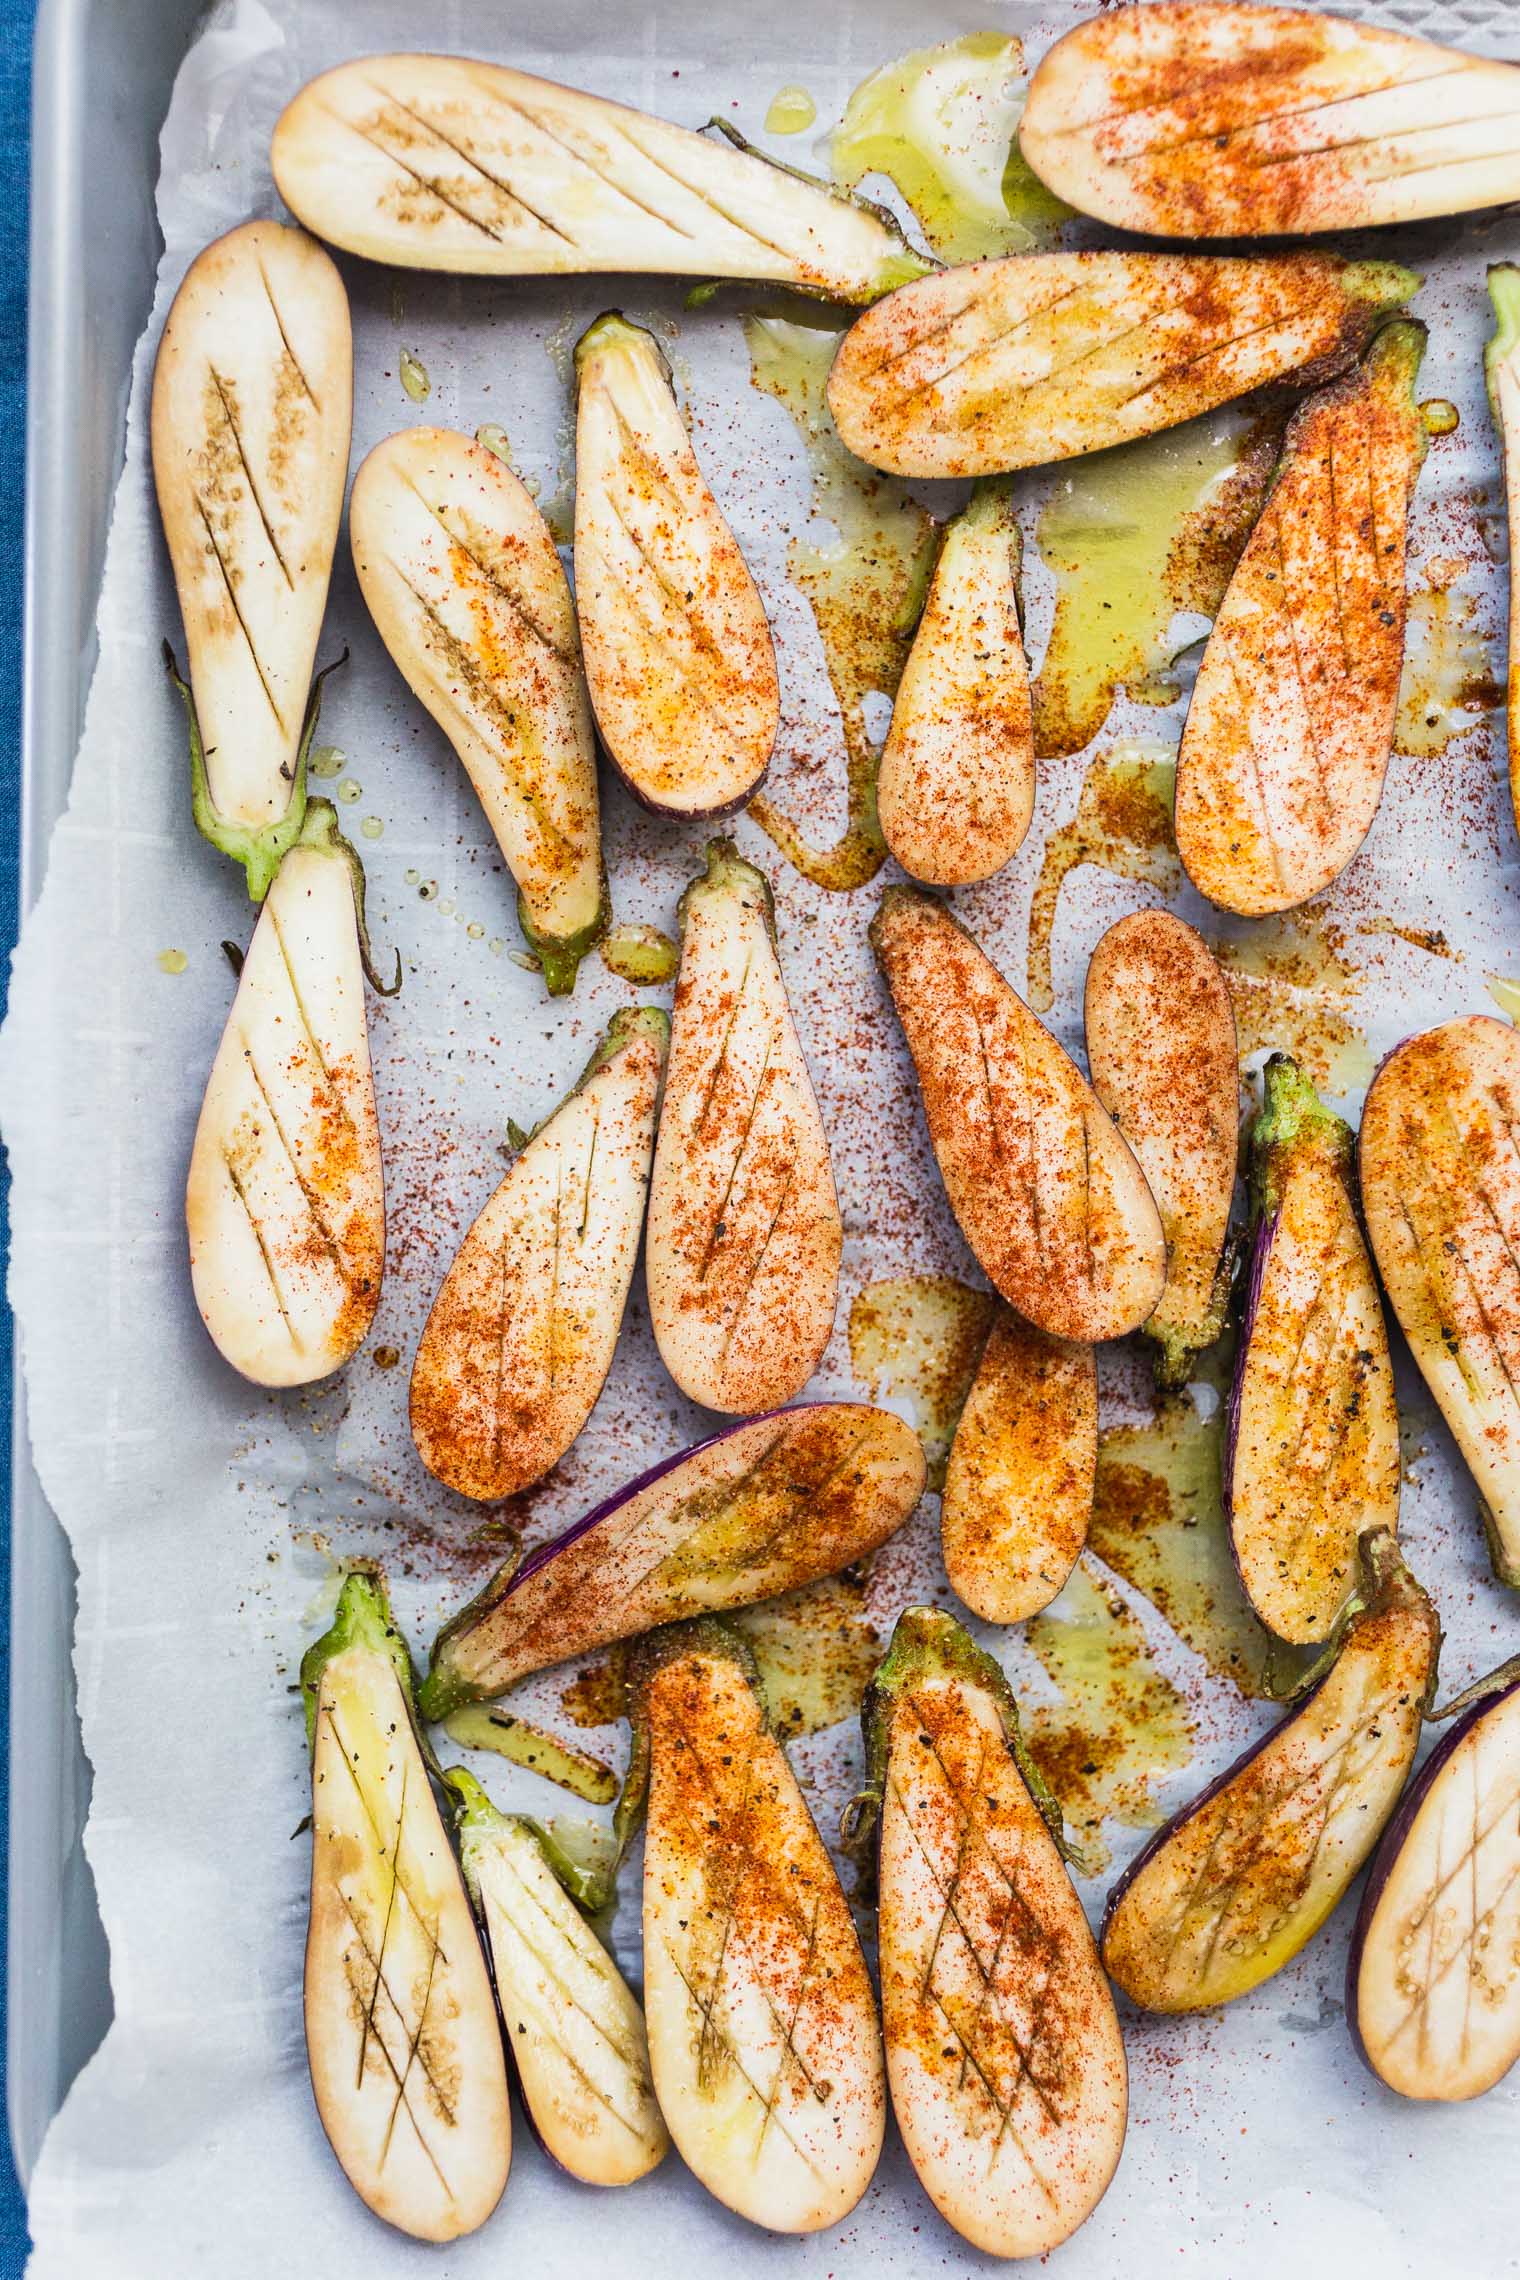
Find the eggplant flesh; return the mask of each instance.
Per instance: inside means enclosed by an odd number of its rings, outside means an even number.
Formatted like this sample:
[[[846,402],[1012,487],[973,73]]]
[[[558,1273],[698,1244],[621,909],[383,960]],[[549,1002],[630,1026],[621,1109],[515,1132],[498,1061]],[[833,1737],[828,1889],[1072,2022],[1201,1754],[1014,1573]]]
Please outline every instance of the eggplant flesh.
[[[1520,265],[1504,263],[1491,266],[1487,278],[1497,326],[1484,354],[1490,408],[1499,434],[1503,462],[1511,561],[1520,557]],[[1511,803],[1520,829],[1520,580],[1510,580],[1508,626],[1507,728]]]
[[[1492,2088],[1520,2058],[1520,1680],[1511,1675],[1495,1693],[1476,1703],[1431,1755],[1386,1833],[1370,1871],[1348,1967],[1347,2010],[1363,2056],[1385,2085],[1409,2098],[1449,2101],[1470,2099]]]
[[[438,1720],[461,1703],[496,1696],[524,1675],[681,1617],[744,1606],[838,1571],[877,1548],[907,1520],[924,1488],[925,1466],[919,1437],[894,1414],[859,1403],[816,1403],[745,1422],[662,1463],[618,1492],[516,1570],[508,1566],[439,1634],[421,1699],[427,1717]]]
[[[431,1473],[461,1494],[486,1500],[510,1496],[543,1476],[569,1448],[592,1410],[610,1367],[635,1264],[647,1188],[668,1023],[663,1011],[647,1007],[618,1013],[573,1091],[530,1139],[468,1233],[433,1304],[416,1356],[409,1393],[413,1439]]]
[[[576,347],[577,419],[575,526],[576,595],[591,697],[603,746],[633,795],[656,811],[688,816],[719,816],[745,803],[766,773],[781,714],[777,666],[764,606],[737,543],[705,480],[677,404],[664,352],[648,331],[611,312],[594,322]]]
[[[648,1739],[648,1799],[643,1892],[646,2017],[655,2090],[676,2147],[706,2189],[743,2217],[780,2233],[807,2233],[837,2223],[855,2206],[875,2171],[884,2136],[883,2060],[876,2002],[847,1901],[779,1743],[769,1730],[743,1646],[718,1623],[705,1622],[657,1634],[645,1649],[639,1713]]]
[[[1110,1978],[1142,2009],[1169,2013],[1204,2009],[1245,1995],[1288,1963],[1317,1931],[1343,1896],[1395,1808],[1412,1763],[1436,1666],[1440,1632],[1432,1604],[1404,1567],[1390,1534],[1376,1529],[1362,1538],[1363,1602],[1350,1619],[1328,1672],[1298,1708],[1244,1754],[1148,1844],[1110,1896],[1100,1944]]]
[[[1367,1227],[1382,1281],[1414,1356],[1479,1488],[1493,1569],[1501,1582],[1520,1587],[1520,1206],[1520,1038],[1507,1022],[1482,1016],[1458,1019],[1409,1039],[1384,1061],[1366,1097],[1359,1142],[1360,1185]]]
[[[392,1621],[382,1579],[357,1571],[344,1584],[333,1628],[308,1651],[301,1669],[312,1755],[312,1882],[304,1983],[306,2038],[313,2088],[323,2128],[354,2188],[379,2217],[422,2240],[448,2241],[479,2228],[501,2197],[511,2159],[511,2122],[504,2054],[491,1986],[460,1872],[442,1825],[413,1723],[410,1660]]]
[[[941,1538],[946,1574],[957,1595],[976,1615],[989,1622],[1011,1624],[1035,1615],[1059,1594],[1084,1546],[1092,1514],[1098,1451],[1097,1363],[1092,1347],[1052,1338],[1009,1314],[1000,1314],[989,1335],[950,1448],[941,1507]]]
[[[1235,1560],[1248,1598],[1270,1630],[1298,1645],[1326,1638],[1357,1577],[1357,1543],[1367,1528],[1397,1525],[1401,1456],[1391,1359],[1376,1283],[1353,1202],[1353,1138],[1347,1126],[1318,1102],[1312,1086],[1288,1057],[1278,1055],[1268,1063],[1263,1106],[1251,1135],[1251,1183],[1255,1230],[1246,1315],[1237,1354],[1225,1459],[1225,1486]]]
[[[1191,4],[1123,6],[1084,22],[1053,45],[1034,74],[1019,131],[1021,153],[1039,179],[1080,212],[1126,230],[1172,237],[1258,237],[1352,229],[1467,211],[1520,198],[1520,74],[1509,64],[1478,58],[1404,33],[1301,10],[1216,0],[1191,0]]]
[[[860,459],[901,477],[977,477],[1055,461],[1152,434],[1293,373],[1304,381],[1328,377],[1359,355],[1379,314],[1408,298],[1418,280],[1392,264],[1348,264],[1320,255],[1248,259],[1107,251],[1021,255],[958,267],[904,287],[856,320],[839,347],[828,383],[828,401],[842,440]]]
[[[1413,390],[1426,339],[1424,325],[1406,319],[1383,326],[1362,364],[1303,405],[1290,423],[1274,488],[1233,573],[1199,668],[1179,753],[1176,793],[1177,846],[1192,882],[1214,904],[1246,917],[1287,910],[1320,893],[1350,864],[1376,817],[1392,747],[1405,645],[1407,518],[1428,437]]]
[[[1013,1696],[999,1667],[945,1613],[917,1607],[903,1614],[869,1697],[865,1725],[879,1795],[878,1900],[884,2038],[893,2108],[919,2179],[942,2216],[979,2251],[1002,2257],[1042,2255],[1073,2234],[1101,2198],[1120,2159],[1127,2119],[1127,2068],[1114,2003],[1084,1914],[1042,1804],[1030,1790]]]
[[[885,893],[869,934],[914,1061],[931,1139],[952,1210],[980,1266],[1009,1305],[1050,1336],[1088,1343],[1123,1335],[1146,1321],[1160,1298],[1165,1278],[1165,1241],[1157,1207],[1135,1157],[1072,1062],[949,911],[918,889],[892,887]]]

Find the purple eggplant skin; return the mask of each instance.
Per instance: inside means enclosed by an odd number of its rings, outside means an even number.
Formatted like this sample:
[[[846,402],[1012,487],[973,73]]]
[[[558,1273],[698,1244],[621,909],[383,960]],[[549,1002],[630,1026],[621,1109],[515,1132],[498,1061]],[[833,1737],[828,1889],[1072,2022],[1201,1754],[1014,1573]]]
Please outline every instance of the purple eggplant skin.
[[[1520,1780],[1520,1665],[1517,1659],[1471,1690],[1473,1696],[1407,1789],[1374,1855],[1352,1935],[1347,1966],[1345,2010],[1354,2048],[1372,2073],[1387,2087],[1410,2099],[1452,2102],[1479,2096],[1497,2084],[1520,2057],[1520,1961],[1513,1896],[1507,1937],[1482,1932],[1482,1922],[1515,1892],[1520,1866],[1520,1828],[1516,1821],[1514,1787]],[[1453,1949],[1440,1947],[1442,1924],[1436,1912],[1444,1898],[1455,1904],[1472,1895],[1477,1883],[1475,1844],[1453,1869],[1439,1830],[1415,1832],[1448,1770],[1478,1815],[1483,1801],[1476,1766],[1454,1766],[1458,1753],[1506,1724],[1514,1727],[1506,1811],[1489,1814],[1483,1844],[1508,1842],[1495,1899],[1476,1924],[1469,1922],[1455,1953],[1467,1952],[1466,1972],[1452,1971]],[[1433,1980],[1412,1978],[1407,1966],[1385,1953],[1391,1943],[1397,1958],[1400,1915],[1398,1885],[1405,1869],[1415,1872],[1420,1928],[1430,1926],[1418,1964],[1438,1981],[1449,1978],[1463,2005],[1462,2047],[1456,2062],[1431,2050],[1428,2014]],[[1413,2013],[1422,1994],[1427,2015],[1413,2051],[1394,2052],[1397,2035],[1379,2035],[1372,2023],[1377,2004],[1376,1976],[1391,1984]],[[1437,1837],[1436,1877],[1407,1855],[1427,1835]],[[1507,1979],[1496,1983],[1483,1964],[1493,1953],[1508,1964]],[[1492,2031],[1477,2053],[1468,2048],[1472,2021]],[[1486,1873],[1495,1882],[1492,1857]]]
[[[509,1564],[439,1632],[418,1702],[424,1717],[436,1723],[467,1702],[491,1699],[528,1674],[685,1616],[737,1608],[838,1571],[877,1548],[907,1520],[923,1491],[926,1467],[918,1437],[899,1417],[867,1404],[814,1402],[748,1419],[663,1461],[618,1491],[515,1569]]]

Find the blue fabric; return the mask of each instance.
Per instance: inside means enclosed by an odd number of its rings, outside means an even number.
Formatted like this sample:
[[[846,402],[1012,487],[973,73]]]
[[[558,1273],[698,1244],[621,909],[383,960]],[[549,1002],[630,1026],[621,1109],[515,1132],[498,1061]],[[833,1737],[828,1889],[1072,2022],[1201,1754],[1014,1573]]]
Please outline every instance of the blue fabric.
[[[9,985],[9,958],[17,930],[22,581],[22,511],[25,432],[25,369],[30,78],[34,0],[0,0],[0,953],[0,1001]],[[21,2274],[28,2251],[24,2208],[6,2134],[0,2157],[0,2280]],[[9,1467],[0,1460],[0,1765],[8,1772],[8,1737],[4,1729],[9,1690]],[[0,1454],[8,1450],[10,1440],[12,1327],[8,1309],[0,1304]],[[8,1242],[9,1176],[0,1162],[0,1235]],[[5,1928],[4,1823],[0,1819],[0,1955]],[[4,1989],[0,1973],[0,2051],[3,2055]]]

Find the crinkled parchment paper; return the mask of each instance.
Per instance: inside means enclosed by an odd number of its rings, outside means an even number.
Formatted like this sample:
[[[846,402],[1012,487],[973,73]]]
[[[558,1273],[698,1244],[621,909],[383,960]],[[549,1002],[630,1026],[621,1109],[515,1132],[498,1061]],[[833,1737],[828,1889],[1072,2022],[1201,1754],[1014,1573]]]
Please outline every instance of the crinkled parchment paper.
[[[307,1398],[258,1395],[221,1366],[195,1318],[185,1266],[180,1190],[202,1083],[232,990],[219,943],[250,928],[238,875],[192,832],[180,718],[157,654],[178,619],[151,498],[144,413],[165,306],[195,251],[244,216],[277,211],[265,158],[274,116],[310,73],[364,49],[428,45],[497,55],[696,124],[718,111],[755,134],[778,87],[803,80],[827,126],[862,73],[903,50],[993,21],[1032,28],[991,5],[627,9],[563,0],[551,10],[244,0],[220,8],[184,66],[164,138],[158,306],[140,349],[100,617],[100,658],[68,811],[20,954],[0,1073],[15,1178],[12,1292],[23,1335],[37,1464],[81,1570],[76,1672],[95,1797],[87,1840],[111,1947],[115,2024],[50,2132],[32,2193],[37,2280],[267,2280],[271,2274],[620,2272],[970,2270],[981,2262],[938,2222],[893,2146],[858,2213],[831,2238],[789,2245],[739,2225],[671,2162],[641,2187],[603,2197],[553,2172],[523,2129],[505,2202],[482,2235],[444,2252],[386,2233],[349,2192],[320,2135],[306,2078],[299,1996],[308,1848],[296,1661],[329,1603],[333,1559],[380,1553],[418,1653],[497,1548],[488,1522],[427,1484],[405,1437],[405,1381],[420,1322],[455,1241],[498,1177],[506,1118],[530,1125],[564,1090],[625,988],[593,958],[567,1006],[512,963],[513,899],[460,771],[380,650],[341,550],[323,653],[354,652],[329,689],[322,739],[341,747],[369,874],[376,943],[404,951],[405,993],[370,1010],[390,1187],[390,1262],[381,1314],[345,1385]],[[1129,2023],[1134,2112],[1121,2171],[1103,2206],[1057,2260],[1065,2273],[1488,2275],[1520,2265],[1520,2080],[1464,2111],[1400,2105],[1360,2071],[1337,2013],[1349,1910],[1290,1969],[1222,2016]],[[808,462],[784,407],[753,390],[736,295],[688,317],[680,289],[641,281],[474,281],[392,275],[346,262],[356,330],[355,457],[408,421],[503,425],[518,465],[551,498],[565,474],[568,344],[610,302],[663,329],[711,478],[763,587],[782,651],[786,716],[773,789],[823,839],[842,821],[840,739],[811,613],[787,577],[787,544],[810,517]],[[1378,1055],[1413,1027],[1491,1005],[1485,977],[1515,967],[1517,864],[1496,719],[1477,717],[1437,755],[1397,758],[1370,846],[1332,896],[1346,1016]],[[833,898],[799,882],[751,823],[737,835],[778,882],[782,955],[832,1138],[848,1230],[843,1305],[820,1386],[850,1388],[845,1318],[852,1293],[882,1274],[971,1271],[944,1209],[902,1056],[864,947],[873,893]],[[1417,306],[1433,326],[1422,391],[1459,405],[1461,429],[1434,444],[1415,510],[1412,581],[1475,595],[1475,638],[1496,641],[1503,580],[1483,544],[1500,502],[1479,373],[1486,259],[1520,252],[1515,225],[1488,219],[1406,232],[1397,249],[1429,274]],[[1487,1579],[1471,1491],[1410,1377],[1406,1542],[1448,1625],[1447,1690],[1514,1649],[1517,1616]],[[705,1425],[662,1376],[637,1294],[606,1394],[555,1480],[514,1514],[531,1541]],[[1075,812],[1086,758],[1044,763],[1034,829],[1014,865],[960,907],[1016,980],[1044,841]],[[701,835],[649,822],[609,790],[607,829],[618,916],[669,925]],[[1175,1806],[1263,1720],[1138,1603],[1162,1667],[1188,1696],[1198,1751],[1158,1794]],[[1154,893],[1089,867],[1069,881],[1054,934],[1055,1027],[1076,1045],[1084,958],[1105,923]],[[878,1627],[936,1578],[933,1504],[876,1565],[866,1604]],[[828,1833],[858,1762],[853,1727],[837,1726],[794,1753]],[[1498,2],[1447,10],[1450,34],[1502,48]],[[1177,717],[1122,701],[1103,736],[1176,734]],[[1050,620],[1049,576],[1029,547],[1030,640],[1037,658]],[[548,1811],[541,1784],[490,1766],[496,1794]],[[1000,1643],[1029,1700],[1050,1692],[1020,1640]],[[399,385],[401,350],[420,356],[433,388],[420,410]],[[638,1928],[625,1892],[618,1943],[636,1969]],[[1447,958],[1388,928],[1445,929]],[[556,1712],[560,1676],[527,1697]],[[1391,18],[1440,29],[1433,9]]]

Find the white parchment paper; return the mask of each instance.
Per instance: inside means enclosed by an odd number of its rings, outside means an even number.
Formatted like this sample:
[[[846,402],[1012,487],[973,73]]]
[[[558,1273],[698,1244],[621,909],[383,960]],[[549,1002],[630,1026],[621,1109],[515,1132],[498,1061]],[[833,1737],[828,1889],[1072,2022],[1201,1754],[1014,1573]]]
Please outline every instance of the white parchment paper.
[[[567,1006],[512,964],[513,897],[461,771],[380,650],[341,549],[323,655],[352,646],[322,724],[382,836],[364,840],[376,943],[403,948],[405,993],[370,1010],[389,1183],[390,1249],[382,1312],[345,1385],[304,1398],[259,1396],[220,1365],[194,1314],[185,1263],[180,1193],[201,1087],[232,990],[218,943],[250,929],[238,875],[192,832],[180,718],[157,655],[178,617],[152,502],[144,414],[161,317],[193,253],[246,215],[277,212],[265,152],[278,109],[312,72],[366,49],[424,45],[497,56],[697,124],[718,111],[755,135],[779,86],[805,82],[826,128],[863,72],[908,48],[1021,15],[989,5],[884,0],[804,14],[725,1],[634,10],[563,0],[546,13],[410,0],[227,0],[184,64],[164,136],[158,305],[140,348],[100,616],[100,659],[67,814],[21,951],[0,1058],[0,1101],[15,1174],[13,1275],[38,1469],[79,1562],[78,1699],[96,1786],[87,1842],[110,1942],[115,2024],[49,2133],[31,2197],[37,2280],[263,2280],[269,2275],[655,2272],[980,2270],[918,2192],[895,2140],[861,2209],[833,2236],[799,2245],[739,2225],[671,2162],[640,2188],[602,2197],[554,2172],[523,2130],[503,2207],[477,2239],[431,2251],[386,2232],[352,2196],[322,2140],[306,2080],[299,1995],[308,1847],[288,1839],[307,1803],[295,1664],[328,1607],[333,1557],[380,1553],[417,1651],[491,1563],[491,1527],[424,1477],[405,1434],[406,1372],[425,1311],[457,1239],[498,1178],[506,1117],[529,1124],[563,1092],[625,988],[593,958]],[[1337,2013],[1349,1908],[1291,1968],[1223,2015],[1127,2023],[1134,2103],[1123,2167],[1103,2206],[1056,2260],[1065,2273],[1486,2275],[1520,2268],[1520,2081],[1455,2112],[1401,2104],[1360,2071]],[[786,712],[773,787],[823,841],[842,820],[842,745],[810,611],[787,579],[787,541],[810,522],[808,463],[784,409],[753,390],[735,296],[687,316],[680,289],[636,280],[466,282],[345,266],[356,333],[355,457],[407,422],[504,426],[519,470],[555,495],[568,464],[567,348],[598,309],[617,303],[667,337],[704,462],[765,593],[781,649]],[[1450,1013],[1492,1010],[1485,977],[1516,967],[1517,859],[1497,720],[1479,717],[1437,757],[1396,759],[1370,845],[1330,898],[1351,972],[1340,994],[1374,1052]],[[900,1049],[864,945],[874,894],[831,898],[799,882],[752,825],[737,834],[778,883],[781,950],[833,1144],[848,1233],[840,1321],[818,1385],[851,1389],[845,1322],[852,1293],[878,1275],[971,1269],[944,1206]],[[1461,429],[1434,444],[1415,510],[1412,581],[1471,593],[1476,641],[1498,642],[1503,578],[1487,552],[1501,504],[1480,379],[1485,260],[1520,253],[1520,227],[1487,219],[1409,231],[1392,248],[1428,273],[1417,307],[1433,329],[1421,392],[1457,403]],[[1411,1463],[1403,1533],[1447,1625],[1446,1692],[1520,1646],[1514,1603],[1489,1583],[1469,1486],[1407,1368]],[[520,1518],[532,1541],[709,1424],[663,1378],[637,1293],[608,1389],[577,1448]],[[1034,829],[1014,865],[959,906],[1015,982],[1023,976],[1029,900],[1048,833],[1075,813],[1085,757],[1043,764]],[[669,925],[702,836],[641,818],[609,788],[606,831],[618,916]],[[1175,1807],[1264,1719],[1146,1613],[1159,1661],[1189,1696],[1199,1753],[1159,1794]],[[1102,926],[1152,892],[1089,868],[1069,882],[1055,936],[1056,1030],[1078,1047],[1084,961]],[[936,1577],[933,1503],[876,1567],[868,1609],[880,1627]],[[857,1764],[854,1728],[834,1728],[794,1752],[827,1833]],[[1505,8],[1493,3],[1383,11],[1384,19],[1502,49]],[[1177,718],[1123,700],[1102,737],[1176,735]],[[1049,580],[1029,547],[1029,632],[1036,659],[1050,618]],[[423,359],[433,394],[419,410],[398,382],[403,347]],[[494,1793],[545,1810],[541,1785],[491,1766]],[[1049,1687],[1014,1638],[998,1644],[1032,1699]],[[1454,956],[1437,957],[1387,928],[1443,929]],[[625,1898],[617,1944],[637,1969],[637,1924]],[[552,1711],[561,1679],[528,1697]]]

